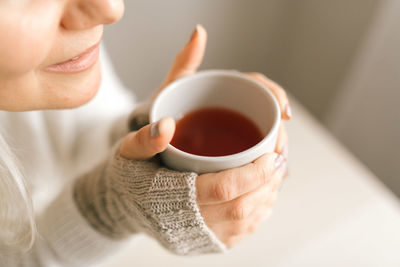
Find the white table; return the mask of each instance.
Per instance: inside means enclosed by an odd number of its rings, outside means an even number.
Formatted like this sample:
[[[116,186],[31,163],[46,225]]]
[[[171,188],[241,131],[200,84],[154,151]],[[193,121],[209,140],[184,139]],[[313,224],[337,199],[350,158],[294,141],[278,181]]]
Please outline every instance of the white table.
[[[269,220],[256,232],[227,253],[222,255],[210,255],[194,257],[181,257],[172,255],[163,249],[154,241],[144,236],[119,253],[113,260],[105,264],[104,267],[153,266],[200,266],[243,266],[247,267],[258,266],[308,266],[339,266],[364,267],[371,266],[400,267],[400,203],[388,189],[348,152],[298,104],[293,103],[294,118],[287,126],[290,137],[290,176],[286,182]]]

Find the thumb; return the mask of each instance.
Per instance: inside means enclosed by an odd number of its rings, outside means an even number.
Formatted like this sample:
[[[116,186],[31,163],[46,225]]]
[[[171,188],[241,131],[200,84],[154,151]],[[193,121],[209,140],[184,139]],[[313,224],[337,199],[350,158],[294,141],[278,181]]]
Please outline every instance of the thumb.
[[[197,25],[189,41],[179,53],[176,57],[173,64],[159,89],[156,92],[153,96],[154,99],[162,89],[175,80],[188,75],[195,73],[201,64],[204,57],[206,47],[207,39],[207,33],[202,25]]]
[[[125,158],[129,159],[144,160],[148,159],[161,152],[164,151],[172,139],[175,129],[175,123],[174,119],[170,117],[166,117],[157,122],[148,125],[142,128],[138,131],[129,133],[124,139],[121,146],[120,151],[120,155]]]

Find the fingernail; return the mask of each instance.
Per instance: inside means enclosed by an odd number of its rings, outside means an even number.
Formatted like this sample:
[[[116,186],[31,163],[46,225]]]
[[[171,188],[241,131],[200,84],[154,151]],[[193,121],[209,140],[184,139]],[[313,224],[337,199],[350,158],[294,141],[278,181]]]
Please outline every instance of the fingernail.
[[[287,166],[283,175],[284,181],[290,174],[289,169]]]
[[[276,158],[275,161],[274,165],[275,169],[276,170],[280,169],[285,162],[285,160],[283,156],[279,154]]]
[[[264,216],[262,220],[263,222],[269,219],[271,216],[273,212],[272,208],[271,210],[270,208]]]
[[[282,167],[281,166],[281,170],[282,178],[285,179],[288,173],[288,165],[286,159]]]
[[[196,25],[195,29],[194,30],[188,43],[191,43],[195,37],[198,31],[199,25]]]
[[[286,184],[286,179],[289,174],[288,167],[286,163],[285,166],[283,169],[282,174],[283,172],[282,178],[283,178],[278,188],[279,191],[281,191],[284,186],[285,182]]]
[[[292,118],[292,110],[290,105],[288,104],[286,104],[285,109],[285,113],[286,115],[289,119]]]
[[[280,184],[278,188],[278,191],[281,192],[284,186],[285,182],[285,180],[283,180]]]
[[[288,157],[288,145],[284,145],[284,146],[282,149],[281,154],[287,161]]]
[[[153,123],[151,126],[150,130],[150,134],[152,138],[156,138],[156,137],[160,136],[160,121]]]

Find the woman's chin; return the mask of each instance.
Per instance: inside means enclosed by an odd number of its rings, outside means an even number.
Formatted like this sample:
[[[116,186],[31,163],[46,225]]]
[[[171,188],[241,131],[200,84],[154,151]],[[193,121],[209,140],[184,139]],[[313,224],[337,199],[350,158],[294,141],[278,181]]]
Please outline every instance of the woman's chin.
[[[48,101],[45,109],[67,109],[76,108],[83,105],[87,103],[95,97],[98,91],[101,84],[101,71],[99,62],[97,62],[92,68],[83,72],[74,74],[72,76],[66,75],[65,77],[59,76],[57,81],[52,91],[53,94]]]

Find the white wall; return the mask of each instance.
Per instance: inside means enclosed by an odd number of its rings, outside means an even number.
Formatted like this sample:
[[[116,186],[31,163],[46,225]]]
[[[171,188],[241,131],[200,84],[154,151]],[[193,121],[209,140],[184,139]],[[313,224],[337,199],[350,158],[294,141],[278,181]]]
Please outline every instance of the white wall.
[[[145,98],[153,88],[157,87],[173,58],[186,41],[197,23],[202,23],[209,31],[209,41],[207,53],[202,68],[234,68],[245,71],[259,71],[265,73],[282,84],[306,105],[319,119],[323,117],[335,92],[352,59],[353,53],[364,34],[378,0],[343,0],[331,1],[309,0],[296,1],[286,0],[205,0],[198,1],[190,0],[157,0],[135,1],[126,1],[126,12],[122,21],[115,25],[107,28],[105,37],[106,43],[113,51],[110,51],[119,72],[126,84],[137,91],[140,98]]]
[[[135,1],[126,1],[126,12],[122,21],[117,24],[106,29],[105,40],[118,71],[125,83],[136,91],[141,99],[147,96],[153,89],[157,87],[170,65],[175,55],[187,41],[197,23],[201,23],[207,28],[209,35],[209,40],[207,52],[202,68],[234,68],[243,70],[272,69],[274,65],[267,60],[274,51],[269,48],[274,41],[275,32],[279,30],[278,22],[283,10],[279,0],[266,1],[236,0],[202,0],[198,1],[166,0],[157,0]]]
[[[317,118],[323,119],[342,80],[353,60],[355,51],[364,37],[379,1],[375,0],[338,0],[332,1],[310,0],[292,1],[282,1],[284,11],[281,24],[276,39],[279,40],[277,46],[273,47],[275,56],[273,61],[277,63],[278,69],[272,73],[292,94],[302,101]]]
[[[328,126],[344,144],[348,147],[376,173],[380,176],[387,185],[400,196],[400,1],[394,0],[380,1],[381,5],[377,16],[369,31],[366,41],[362,45],[350,71],[348,72],[340,91],[335,100],[327,119]]]

